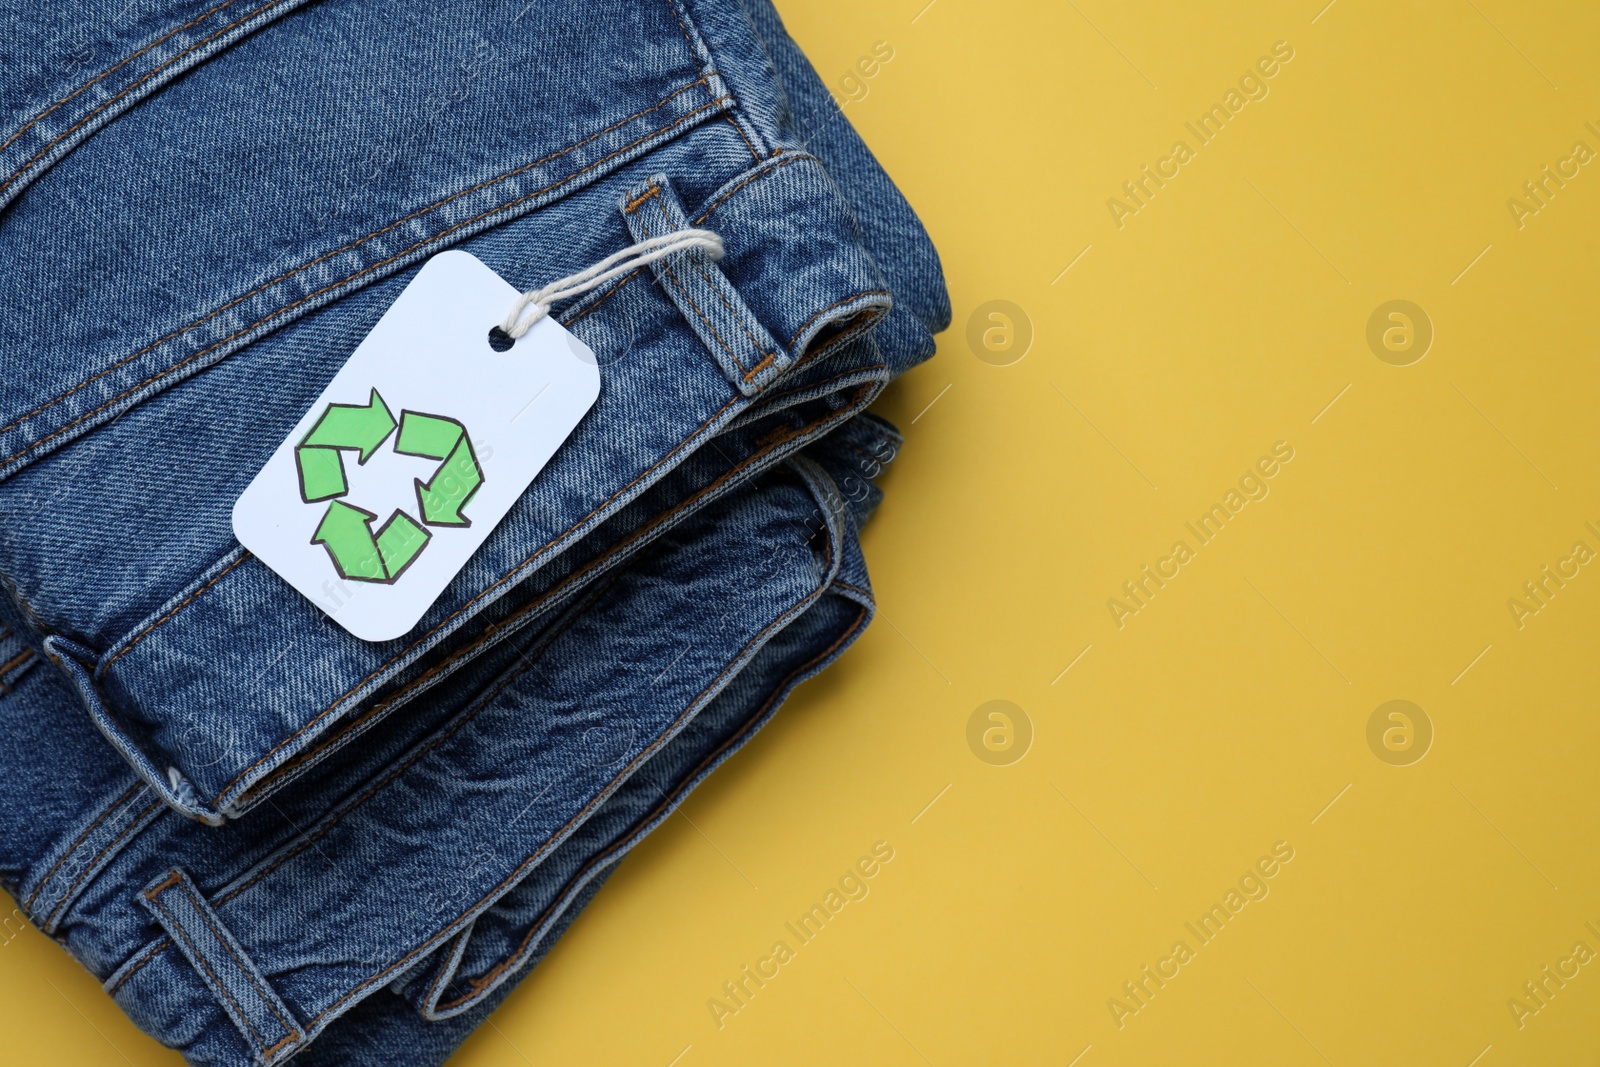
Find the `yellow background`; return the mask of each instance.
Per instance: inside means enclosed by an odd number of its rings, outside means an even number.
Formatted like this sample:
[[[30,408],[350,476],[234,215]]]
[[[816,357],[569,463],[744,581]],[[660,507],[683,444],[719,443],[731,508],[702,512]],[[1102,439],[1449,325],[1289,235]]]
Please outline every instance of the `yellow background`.
[[[551,955],[453,1061],[466,1067],[542,1064],[1274,1064],[1594,1064],[1600,1055],[1600,964],[1589,964],[1519,1028],[1506,1002],[1600,927],[1600,810],[1595,791],[1600,563],[1590,563],[1519,630],[1506,602],[1600,526],[1595,302],[1600,165],[1588,165],[1519,229],[1506,201],[1600,126],[1599,15],[1591,4],[1496,0],[1174,3],[809,0],[782,4],[792,31],[927,224],[944,258],[956,316],[935,360],[900,381],[882,407],[908,434],[865,542],[882,611],[869,633],[634,854]],[[66,955],[31,930],[0,948],[0,1021],[7,1062],[172,1064]],[[719,1030],[706,1004],[878,840],[896,853],[856,901]],[[1270,486],[1119,630],[1105,602],[1158,558],[1278,440],[1295,449]],[[1158,158],[1278,40],[1295,57],[1120,230],[1105,202]],[[1367,347],[1367,318],[1393,298],[1424,308],[1436,335],[1419,363],[1392,367]],[[1368,748],[1368,717],[1391,698],[1420,705],[1435,733],[1421,762],[1394,767]],[[990,299],[1018,304],[1034,332],[1024,359],[1001,367],[977,358],[965,336],[972,312]],[[996,767],[968,748],[968,717],[994,698],[1020,706],[1034,734],[1022,760]],[[1210,945],[1185,930],[1280,840],[1295,854]],[[1182,939],[1197,955],[1120,1029],[1107,1002]],[[880,40],[895,53],[871,78],[844,79]]]

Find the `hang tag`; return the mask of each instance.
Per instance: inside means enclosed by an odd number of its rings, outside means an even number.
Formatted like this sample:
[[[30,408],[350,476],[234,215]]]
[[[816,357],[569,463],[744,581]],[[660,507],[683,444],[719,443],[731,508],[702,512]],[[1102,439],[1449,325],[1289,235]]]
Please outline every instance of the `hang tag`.
[[[600,380],[595,353],[548,315],[506,351],[495,351],[488,338],[520,293],[474,256],[454,249],[429,260],[361,343],[236,502],[231,522],[240,543],[352,634],[369,642],[398,638],[413,628],[559,448],[599,396]]]

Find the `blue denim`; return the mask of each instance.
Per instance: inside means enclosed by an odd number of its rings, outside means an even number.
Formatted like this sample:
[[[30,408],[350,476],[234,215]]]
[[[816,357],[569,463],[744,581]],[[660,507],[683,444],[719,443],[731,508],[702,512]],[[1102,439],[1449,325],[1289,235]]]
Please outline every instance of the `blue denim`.
[[[848,127],[768,6],[724,1],[440,8],[336,0],[317,4],[169,5],[125,27],[91,3],[72,13],[94,61],[67,73],[19,10],[0,12],[0,83],[19,106],[0,131],[0,248],[30,268],[0,278],[0,712],[18,742],[0,757],[0,877],[36,922],[98,976],[138,1024],[197,1063],[440,1061],[547,949],[624,853],[867,624],[872,601],[855,534],[878,497],[870,481],[899,448],[893,429],[861,412],[892,377],[927,356],[949,313],[934,252],[910,210]],[[600,402],[412,634],[376,645],[352,638],[231,540],[231,501],[429,254],[463,246],[524,289],[575,271],[632,241],[697,224],[723,234],[726,258],[674,257],[558,309],[558,317],[601,358]]]

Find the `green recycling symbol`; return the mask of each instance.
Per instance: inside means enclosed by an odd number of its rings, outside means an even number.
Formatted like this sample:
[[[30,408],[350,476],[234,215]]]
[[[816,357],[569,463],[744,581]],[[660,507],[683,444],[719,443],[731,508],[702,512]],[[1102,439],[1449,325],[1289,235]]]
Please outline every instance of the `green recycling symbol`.
[[[301,498],[307,503],[331,501],[310,542],[324,545],[341,579],[390,584],[395,582],[431,541],[430,527],[468,527],[471,520],[461,513],[485,480],[465,427],[457,419],[403,409],[398,424],[375,387],[366,405],[330,403],[295,450]],[[348,492],[341,451],[357,452],[359,464],[365,464],[399,426],[393,448],[398,454],[442,461],[429,481],[414,479],[420,522],[398,507],[375,532],[372,526],[378,515],[339,499]]]

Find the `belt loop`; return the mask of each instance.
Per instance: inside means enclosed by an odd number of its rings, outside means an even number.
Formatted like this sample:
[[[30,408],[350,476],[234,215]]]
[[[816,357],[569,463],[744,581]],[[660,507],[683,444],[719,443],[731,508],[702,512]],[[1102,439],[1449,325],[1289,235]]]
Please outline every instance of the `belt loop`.
[[[691,251],[650,264],[661,290],[676,307],[732,383],[746,396],[755,396],[792,366],[790,357],[757,318],[718,265],[701,251]],[[625,222],[637,242],[694,227],[665,176],[657,174],[630,190],[619,203]]]
[[[291,1054],[304,1039],[304,1031],[185,873],[176,867],[139,894],[141,902],[161,924],[242,1033],[258,1063],[271,1064]]]

